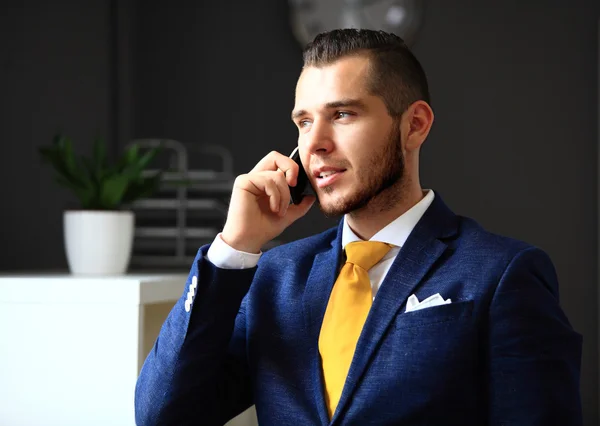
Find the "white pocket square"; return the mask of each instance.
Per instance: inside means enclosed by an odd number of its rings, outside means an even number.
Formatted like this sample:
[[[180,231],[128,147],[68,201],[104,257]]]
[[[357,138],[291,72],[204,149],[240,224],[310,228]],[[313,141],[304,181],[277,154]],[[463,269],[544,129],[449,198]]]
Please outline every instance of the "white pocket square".
[[[440,305],[449,304],[451,303],[451,299],[444,300],[442,296],[438,293],[431,296],[420,302],[414,294],[409,297],[407,301],[406,312],[416,311],[421,309]]]

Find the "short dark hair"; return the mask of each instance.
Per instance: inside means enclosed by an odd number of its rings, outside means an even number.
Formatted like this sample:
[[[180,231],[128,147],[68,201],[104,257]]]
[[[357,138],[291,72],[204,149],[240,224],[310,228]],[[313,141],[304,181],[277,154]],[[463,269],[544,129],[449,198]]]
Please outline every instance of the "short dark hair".
[[[318,34],[313,41],[306,46],[303,53],[304,67],[311,66],[319,67],[329,65],[344,57],[366,55],[370,60],[371,69],[369,77],[369,91],[373,94],[382,98],[391,116],[396,117],[402,114],[414,101],[421,100],[431,104],[426,75],[421,65],[405,43],[403,39],[392,33],[363,29],[338,29]]]

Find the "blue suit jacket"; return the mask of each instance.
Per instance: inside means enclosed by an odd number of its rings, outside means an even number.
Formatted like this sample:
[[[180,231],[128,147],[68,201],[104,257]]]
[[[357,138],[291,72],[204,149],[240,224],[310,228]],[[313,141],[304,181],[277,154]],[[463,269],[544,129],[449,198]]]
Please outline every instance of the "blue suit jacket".
[[[220,425],[255,403],[260,426],[307,425],[480,425],[566,426],[582,424],[579,382],[582,337],[573,330],[559,305],[557,279],[551,261],[544,252],[525,243],[488,233],[472,220],[454,215],[438,195],[404,244],[381,286],[361,334],[340,401],[332,420],[327,417],[317,342],[326,305],[342,259],[341,226],[315,236],[272,249],[263,255],[257,268],[246,270],[225,270],[214,267],[206,258],[208,247],[201,248],[192,267],[185,291],[170,313],[137,381],[135,400],[136,420],[139,425]],[[453,303],[405,313],[407,298],[414,293],[421,300],[438,292]],[[189,313],[185,304],[194,275],[198,281]]]

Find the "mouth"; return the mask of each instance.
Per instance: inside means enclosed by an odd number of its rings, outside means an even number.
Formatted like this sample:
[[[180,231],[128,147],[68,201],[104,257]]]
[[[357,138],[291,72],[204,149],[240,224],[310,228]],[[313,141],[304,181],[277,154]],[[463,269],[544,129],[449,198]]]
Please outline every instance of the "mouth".
[[[316,170],[313,174],[316,179],[316,185],[321,188],[328,186],[339,180],[343,175],[346,169],[323,168]]]

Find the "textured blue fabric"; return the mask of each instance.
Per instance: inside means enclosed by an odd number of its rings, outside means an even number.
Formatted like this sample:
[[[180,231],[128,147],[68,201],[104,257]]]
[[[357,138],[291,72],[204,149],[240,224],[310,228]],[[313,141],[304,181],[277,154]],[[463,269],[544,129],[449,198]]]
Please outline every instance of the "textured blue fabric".
[[[136,422],[140,425],[220,425],[255,403],[260,426],[349,425],[510,426],[577,426],[582,424],[579,384],[582,337],[573,330],[559,305],[557,277],[550,258],[541,250],[516,240],[491,234],[470,219],[454,215],[438,195],[407,240],[381,286],[361,334],[340,402],[332,419],[327,417],[318,350],[318,337],[327,302],[341,262],[341,225],[324,233],[272,249],[263,255],[257,268],[242,271],[217,269],[205,259],[208,247],[200,248],[184,291],[163,326],[158,339],[142,368],[135,394]],[[421,300],[436,293],[453,300],[451,304],[405,313],[406,300],[413,292]],[[184,307],[188,287],[194,275],[198,277],[198,290],[189,314]]]

